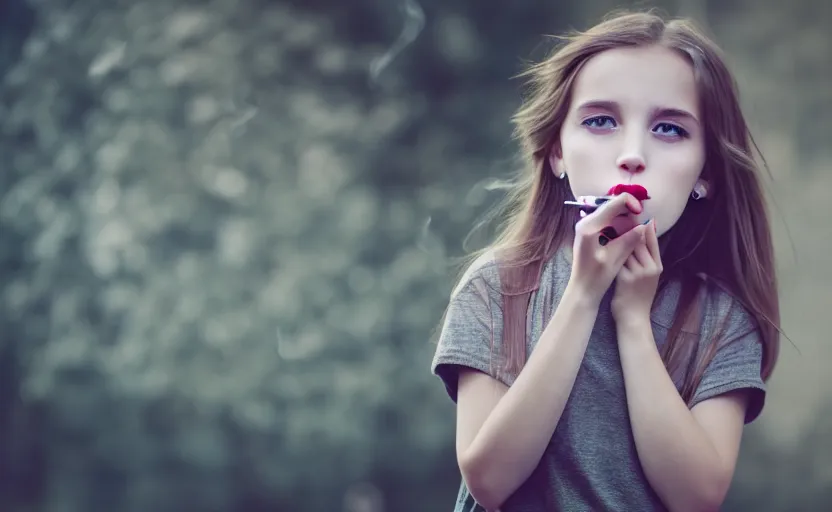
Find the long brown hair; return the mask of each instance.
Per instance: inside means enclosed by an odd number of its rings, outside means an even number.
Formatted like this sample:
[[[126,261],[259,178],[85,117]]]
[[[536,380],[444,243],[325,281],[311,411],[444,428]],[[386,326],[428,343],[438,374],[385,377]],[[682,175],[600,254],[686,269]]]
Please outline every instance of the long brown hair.
[[[652,12],[640,13],[617,13],[586,32],[577,32],[563,38],[563,43],[555,52],[520,75],[528,80],[528,94],[513,120],[525,162],[525,168],[509,191],[504,223],[497,239],[488,249],[498,254],[503,302],[503,370],[516,375],[526,362],[526,316],[531,295],[539,286],[543,265],[574,237],[574,219],[563,210],[563,201],[571,197],[567,181],[557,179],[547,159],[558,138],[570,105],[570,92],[576,76],[589,58],[611,48],[661,45],[681,53],[694,68],[706,135],[706,157],[702,176],[710,182],[708,199],[689,203],[676,225],[662,237],[664,271],[660,283],[660,290],[673,280],[681,283],[679,303],[661,355],[671,375],[683,375],[682,396],[690,401],[717,347],[717,335],[691,371],[690,364],[691,346],[685,340],[683,326],[696,314],[702,274],[729,294],[752,315],[761,336],[763,348],[762,379],[769,379],[778,355],[780,322],[773,249],[767,212],[752,148],[757,149],[740,108],[736,84],[716,46],[687,19],[665,20]]]

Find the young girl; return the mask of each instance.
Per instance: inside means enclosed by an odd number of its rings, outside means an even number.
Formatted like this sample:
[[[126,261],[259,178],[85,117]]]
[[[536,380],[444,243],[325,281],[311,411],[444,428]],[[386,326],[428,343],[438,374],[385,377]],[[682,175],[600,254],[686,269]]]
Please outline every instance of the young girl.
[[[620,15],[572,38],[547,60],[529,69],[530,93],[514,120],[529,166],[515,191],[512,212],[501,238],[471,265],[452,294],[432,366],[457,404],[456,452],[463,480],[455,511],[498,510],[503,512],[574,511],[718,510],[727,493],[737,460],[743,426],[759,416],[779,345],[779,316],[771,237],[748,129],[740,109],[735,84],[715,46],[686,20],[669,21],[642,13]],[[601,196],[618,184],[644,186],[650,199],[622,193],[582,218],[565,202],[584,195]]]

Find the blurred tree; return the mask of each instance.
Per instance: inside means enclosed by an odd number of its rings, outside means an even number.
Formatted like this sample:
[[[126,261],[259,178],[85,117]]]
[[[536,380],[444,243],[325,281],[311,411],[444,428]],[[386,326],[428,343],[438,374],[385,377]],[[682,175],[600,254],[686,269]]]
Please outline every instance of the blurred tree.
[[[0,491],[0,504],[28,505],[34,502],[42,491],[43,464],[36,410],[26,406],[21,399],[21,359],[22,345],[26,340],[16,328],[18,323],[8,315],[0,313],[0,408]],[[22,0],[7,0],[0,3],[0,80],[20,58],[26,40],[34,28],[36,12]],[[26,238],[22,234],[0,229],[0,268],[6,276],[19,272],[24,265],[25,257],[20,248]],[[0,173],[0,190],[7,190],[16,179],[6,163]],[[4,98],[0,103],[0,117],[5,115],[8,100]],[[0,98],[3,98],[3,90],[0,86]]]
[[[23,0],[3,0],[0,4],[0,76],[4,75],[6,70],[15,63],[20,56],[24,42],[33,29],[35,22],[35,11]]]

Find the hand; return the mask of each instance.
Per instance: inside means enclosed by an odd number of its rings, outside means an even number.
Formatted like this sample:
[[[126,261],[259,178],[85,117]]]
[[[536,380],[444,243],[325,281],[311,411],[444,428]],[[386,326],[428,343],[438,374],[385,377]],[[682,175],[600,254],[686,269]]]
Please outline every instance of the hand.
[[[655,218],[645,226],[646,232],[642,241],[637,244],[621,268],[616,278],[616,286],[611,306],[614,318],[618,327],[635,322],[649,322],[650,314],[656,293],[660,275],[663,270],[655,226]]]
[[[634,215],[641,213],[643,209],[641,203],[630,194],[625,193],[617,196],[580,220],[575,227],[575,239],[573,247],[573,265],[568,287],[575,289],[595,303],[600,303],[601,298],[615,279],[627,258],[631,255],[637,245],[643,244],[645,233],[648,227],[653,230],[651,226],[639,225],[635,220]],[[619,236],[604,245],[599,244],[599,238],[603,229],[614,225]]]

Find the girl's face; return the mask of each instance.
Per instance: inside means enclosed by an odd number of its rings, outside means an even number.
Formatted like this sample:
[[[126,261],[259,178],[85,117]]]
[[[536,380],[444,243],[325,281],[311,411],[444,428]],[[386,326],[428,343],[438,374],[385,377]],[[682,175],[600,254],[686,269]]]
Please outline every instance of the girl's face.
[[[652,198],[643,202],[644,210],[637,220],[641,222],[655,216],[659,235],[670,229],[680,217],[703,167],[705,159],[704,133],[700,114],[698,96],[692,67],[682,56],[671,50],[657,46],[613,49],[602,52],[587,61],[574,82],[570,107],[560,135],[560,146],[554,149],[549,161],[556,173],[567,172],[573,195],[604,195],[613,186],[620,183],[643,185]]]

